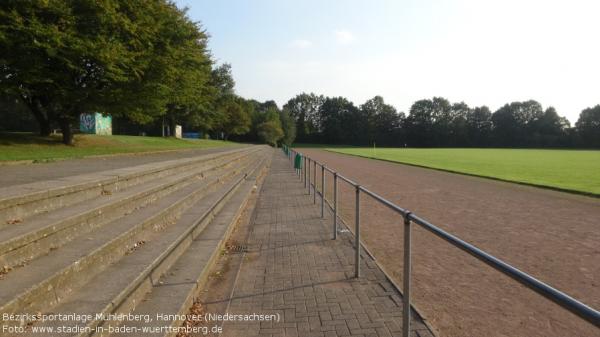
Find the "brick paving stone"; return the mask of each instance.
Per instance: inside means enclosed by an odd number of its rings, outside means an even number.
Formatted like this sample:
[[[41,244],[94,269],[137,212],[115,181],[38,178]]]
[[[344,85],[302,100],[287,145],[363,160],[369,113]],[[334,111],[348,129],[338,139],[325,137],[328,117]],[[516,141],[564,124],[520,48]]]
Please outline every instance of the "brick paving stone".
[[[294,173],[289,161],[279,153],[275,153],[270,171],[266,178],[257,203],[247,244],[248,250],[242,263],[228,311],[232,314],[277,314],[281,320],[256,324],[258,331],[247,329],[249,322],[229,321],[224,324],[224,336],[238,337],[253,336],[317,336],[321,337],[356,336],[400,336],[402,327],[402,298],[377,265],[366,253],[362,255],[361,267],[362,277],[354,279],[354,253],[351,234],[342,232],[335,241],[331,237],[331,215],[326,213],[325,219],[320,218],[320,203],[314,204],[312,195],[308,195],[303,183]],[[411,336],[430,337],[434,336],[415,314],[411,328]]]

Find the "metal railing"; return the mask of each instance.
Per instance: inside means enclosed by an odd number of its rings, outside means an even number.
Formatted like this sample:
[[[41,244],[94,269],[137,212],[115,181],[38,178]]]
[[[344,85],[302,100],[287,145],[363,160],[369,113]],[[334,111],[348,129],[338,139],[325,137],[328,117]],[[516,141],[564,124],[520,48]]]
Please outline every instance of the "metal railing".
[[[352,185],[355,191],[354,245],[355,251],[355,277],[360,277],[360,253],[361,249],[360,236],[360,196],[362,192],[402,216],[404,225],[404,245],[403,292],[403,336],[408,337],[410,329],[411,295],[411,224],[414,223],[418,225],[504,274],[555,303],[600,329],[600,312],[503,261],[467,242],[445,231],[407,210],[398,206],[386,199],[309,157],[303,155],[292,149],[283,150],[293,164],[296,154],[300,155],[303,165],[297,172],[298,177],[304,180],[304,185],[310,195],[312,187],[313,201],[316,205],[317,194],[320,194],[321,202],[321,217],[324,218],[325,190],[325,170],[333,175],[333,204],[327,203],[333,214],[333,239],[337,239],[338,227],[338,179]],[[321,169],[321,191],[318,190],[316,172],[319,165]],[[313,178],[311,182],[311,173],[313,173]],[[311,163],[313,167],[311,172]]]

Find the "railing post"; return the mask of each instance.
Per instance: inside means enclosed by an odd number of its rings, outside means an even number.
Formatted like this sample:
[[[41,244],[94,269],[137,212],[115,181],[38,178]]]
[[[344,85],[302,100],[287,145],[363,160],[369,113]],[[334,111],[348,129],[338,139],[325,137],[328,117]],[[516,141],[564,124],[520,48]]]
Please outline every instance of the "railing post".
[[[356,184],[355,189],[355,277],[358,278],[360,277],[360,253],[361,249],[360,240],[360,186]]]
[[[316,173],[317,169],[316,161],[313,161],[314,164],[313,169],[314,173],[313,171],[314,176],[313,181],[313,203],[316,204],[316,198],[317,190],[316,181],[317,177]]]
[[[333,175],[333,239],[336,240],[337,238],[337,172],[334,172]]]
[[[311,180],[311,164],[312,160],[309,159],[309,161],[307,167],[308,167],[307,170],[308,186],[307,184],[308,189],[308,193],[310,196],[311,186],[310,188]]]
[[[403,287],[403,337],[409,337],[410,331],[411,305],[410,302],[411,272],[411,229],[410,212],[404,213],[404,264]]]
[[[324,209],[325,191],[325,168],[323,164],[321,167],[321,218],[324,218]]]
[[[306,162],[308,157],[305,157],[303,163],[303,174],[304,184],[304,188],[306,188]]]

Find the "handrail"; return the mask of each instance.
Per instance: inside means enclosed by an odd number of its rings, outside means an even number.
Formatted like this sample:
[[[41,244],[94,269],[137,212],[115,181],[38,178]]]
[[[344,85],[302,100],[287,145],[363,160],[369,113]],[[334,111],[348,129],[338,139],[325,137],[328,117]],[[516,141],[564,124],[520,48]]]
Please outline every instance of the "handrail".
[[[386,199],[371,191],[361,186],[361,190],[376,200],[380,202],[389,208],[399,213],[404,217],[410,212],[394,204]]]
[[[495,269],[533,290],[564,308],[595,325],[600,328],[600,313],[594,309],[564,293],[554,288],[526,273],[499,259],[477,247],[439,228],[425,220],[411,213],[409,216],[410,220],[418,224],[432,233],[489,265]]]
[[[358,187],[359,185],[359,184],[353,181],[338,173],[338,178],[339,178],[354,186],[354,187]]]
[[[298,154],[333,174],[337,178],[342,179],[356,188],[357,207],[360,192],[365,193],[385,206],[398,213],[404,218],[405,232],[410,237],[410,222],[415,223],[458,248],[466,252],[502,273],[562,307],[600,329],[600,312],[522,271],[494,256],[454,235],[447,232],[416,215],[364,187],[309,157],[295,151],[291,150],[294,155]],[[407,278],[405,274],[405,298],[410,297],[410,270],[404,270],[409,273]],[[356,236],[360,237],[359,212],[356,212]],[[310,175],[308,175],[309,194],[311,185],[315,191],[315,198],[317,193],[316,188],[316,182],[310,182]],[[410,240],[404,244],[408,244],[408,259],[404,261],[410,265]],[[337,209],[337,201],[334,196],[334,206],[329,205],[336,213]],[[406,336],[409,332],[406,325],[403,329]],[[334,219],[334,239],[336,231],[336,219]],[[356,274],[358,277],[358,260],[356,260]],[[336,180],[334,179],[334,189],[338,190]],[[320,192],[321,198],[325,198],[324,193]],[[360,246],[357,242],[356,247],[358,252]],[[404,318],[406,322],[407,317],[407,313]],[[303,179],[307,179],[306,173]]]

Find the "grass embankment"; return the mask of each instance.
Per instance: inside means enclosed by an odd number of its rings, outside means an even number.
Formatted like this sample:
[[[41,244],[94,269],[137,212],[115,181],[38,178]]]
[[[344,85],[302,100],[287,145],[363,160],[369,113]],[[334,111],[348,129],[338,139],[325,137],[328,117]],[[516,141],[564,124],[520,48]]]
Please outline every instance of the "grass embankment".
[[[0,161],[14,161],[31,160],[40,162],[71,158],[78,158],[90,156],[126,153],[135,153],[159,151],[234,146],[236,143],[216,140],[182,139],[155,137],[125,136],[75,135],[75,146],[62,145],[60,136],[42,137],[27,133],[0,133]]]
[[[364,157],[384,160],[460,173],[540,186],[592,195],[600,196],[600,151],[588,150],[552,150],[530,149],[446,149],[382,148],[338,147],[324,148],[329,151]]]

